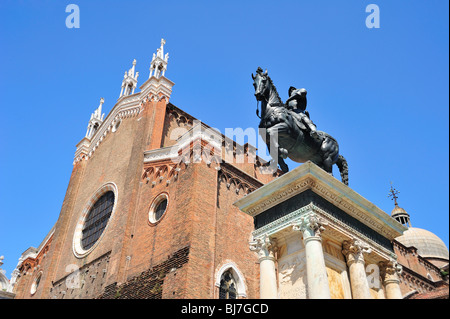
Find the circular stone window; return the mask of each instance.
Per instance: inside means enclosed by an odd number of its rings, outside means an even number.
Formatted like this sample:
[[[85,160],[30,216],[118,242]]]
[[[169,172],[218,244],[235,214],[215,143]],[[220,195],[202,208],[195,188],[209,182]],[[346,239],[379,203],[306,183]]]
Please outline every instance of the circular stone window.
[[[154,224],[160,221],[167,209],[168,205],[168,197],[166,193],[161,193],[161,194],[157,196],[153,202],[150,207],[149,215],[149,219],[150,223]]]
[[[104,233],[110,219],[114,212],[117,199],[117,189],[114,183],[108,183],[99,189],[89,201],[82,213],[75,230],[73,245],[75,255],[80,258],[85,256],[93,250],[100,240]]]
[[[40,272],[36,277],[32,284],[30,292],[33,296],[36,292],[40,282],[42,276],[42,272]]]

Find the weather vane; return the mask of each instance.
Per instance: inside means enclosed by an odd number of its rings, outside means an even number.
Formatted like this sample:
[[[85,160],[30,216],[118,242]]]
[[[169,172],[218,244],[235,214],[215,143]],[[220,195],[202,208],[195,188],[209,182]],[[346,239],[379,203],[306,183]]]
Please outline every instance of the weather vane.
[[[397,194],[401,193],[393,187],[392,182],[391,183],[391,187],[389,192],[388,197],[392,197],[393,200],[394,198],[395,205],[398,206],[397,199],[398,198]]]

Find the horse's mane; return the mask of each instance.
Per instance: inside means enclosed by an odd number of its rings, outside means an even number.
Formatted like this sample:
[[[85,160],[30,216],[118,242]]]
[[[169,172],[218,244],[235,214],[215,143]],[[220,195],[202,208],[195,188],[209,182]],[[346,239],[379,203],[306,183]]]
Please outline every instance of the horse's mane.
[[[278,92],[276,87],[273,82],[270,76],[267,75],[267,77],[273,89],[275,96],[275,98],[278,100],[275,102],[282,104],[284,104],[281,99]]]

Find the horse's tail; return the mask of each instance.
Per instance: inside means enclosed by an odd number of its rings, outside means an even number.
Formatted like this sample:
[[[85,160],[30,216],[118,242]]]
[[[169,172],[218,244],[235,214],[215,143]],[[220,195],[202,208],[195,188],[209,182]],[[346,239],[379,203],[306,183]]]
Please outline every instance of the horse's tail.
[[[340,173],[342,181],[345,185],[348,185],[348,165],[346,159],[341,155],[339,155],[336,164],[338,166]]]

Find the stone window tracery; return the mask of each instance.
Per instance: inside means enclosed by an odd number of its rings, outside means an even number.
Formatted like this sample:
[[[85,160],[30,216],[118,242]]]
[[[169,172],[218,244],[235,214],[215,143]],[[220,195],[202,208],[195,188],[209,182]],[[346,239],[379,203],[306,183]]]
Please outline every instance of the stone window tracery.
[[[81,239],[82,248],[86,250],[90,249],[97,241],[103,232],[108,222],[112,212],[114,204],[114,194],[112,191],[108,191],[99,198],[93,206],[89,212],[84,223],[82,234],[82,241]]]
[[[105,232],[116,209],[118,198],[118,192],[117,187],[114,183],[110,182],[105,184],[97,190],[87,203],[81,214],[75,229],[73,241],[73,252],[77,258],[82,258],[89,254],[97,246]]]
[[[224,272],[221,277],[219,291],[219,299],[237,299],[236,282],[230,270]]]

